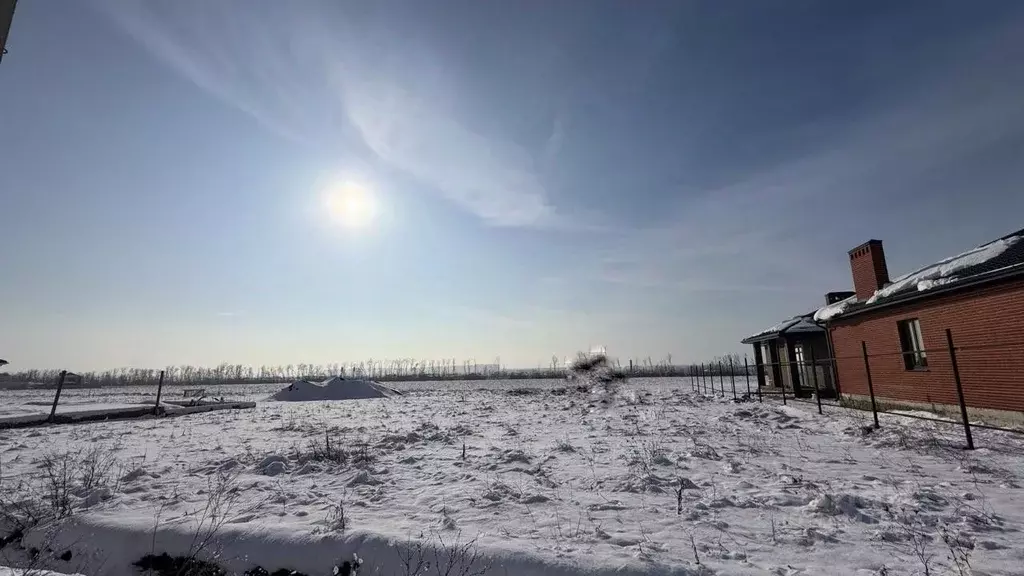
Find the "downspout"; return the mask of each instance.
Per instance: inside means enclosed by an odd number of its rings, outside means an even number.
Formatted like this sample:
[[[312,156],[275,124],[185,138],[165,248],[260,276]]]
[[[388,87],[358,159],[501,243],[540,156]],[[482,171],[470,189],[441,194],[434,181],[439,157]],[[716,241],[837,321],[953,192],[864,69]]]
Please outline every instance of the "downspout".
[[[837,363],[834,350],[831,327],[831,320],[827,320],[825,324],[827,346],[830,359],[829,364],[833,383],[835,388],[837,400],[841,399],[841,389],[838,375],[838,371],[836,367]]]

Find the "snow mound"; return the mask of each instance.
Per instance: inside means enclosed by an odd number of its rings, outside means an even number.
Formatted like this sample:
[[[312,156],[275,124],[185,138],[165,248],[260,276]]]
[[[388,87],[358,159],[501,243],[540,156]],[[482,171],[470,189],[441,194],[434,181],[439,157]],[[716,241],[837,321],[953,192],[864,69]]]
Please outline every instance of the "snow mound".
[[[868,499],[845,493],[837,494],[821,493],[806,506],[810,511],[827,516],[846,516],[856,521],[864,523],[878,523],[877,519],[861,510],[875,508],[875,503]]]
[[[316,383],[304,380],[298,380],[271,396],[268,400],[275,401],[307,401],[340,400],[383,398],[399,395],[399,392],[375,382],[366,380],[347,380],[341,377],[333,377],[321,383]]]

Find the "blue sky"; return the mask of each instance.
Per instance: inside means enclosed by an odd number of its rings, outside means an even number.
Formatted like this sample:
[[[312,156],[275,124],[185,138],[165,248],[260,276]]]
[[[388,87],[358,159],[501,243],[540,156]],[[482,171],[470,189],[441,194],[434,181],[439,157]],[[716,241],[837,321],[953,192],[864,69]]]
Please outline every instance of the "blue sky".
[[[599,344],[617,356],[697,360],[742,349],[741,337],[822,303],[824,292],[851,287],[846,251],[869,238],[882,238],[893,275],[1022,227],[1024,167],[1024,5],[1016,1],[715,2],[419,2],[38,0],[19,4],[0,71],[0,170],[4,208],[0,209],[0,355],[17,368],[356,361],[372,358],[458,358],[528,367]],[[360,231],[339,227],[324,214],[323,191],[340,181],[358,181],[376,197],[378,218]]]

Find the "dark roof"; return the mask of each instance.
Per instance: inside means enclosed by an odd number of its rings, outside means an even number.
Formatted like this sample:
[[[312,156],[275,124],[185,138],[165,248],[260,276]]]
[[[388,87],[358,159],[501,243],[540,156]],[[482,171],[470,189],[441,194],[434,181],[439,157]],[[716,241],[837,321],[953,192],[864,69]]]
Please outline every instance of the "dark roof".
[[[852,303],[840,314],[834,317],[843,317],[897,303],[914,299],[937,296],[956,290],[972,287],[1024,273],[1024,228],[956,256],[939,261],[897,278],[877,292],[869,299]]]
[[[774,339],[782,335],[793,334],[823,333],[824,329],[813,321],[813,312],[803,315],[799,315],[779,323],[767,329],[752,335],[742,340],[741,344],[749,344]]]

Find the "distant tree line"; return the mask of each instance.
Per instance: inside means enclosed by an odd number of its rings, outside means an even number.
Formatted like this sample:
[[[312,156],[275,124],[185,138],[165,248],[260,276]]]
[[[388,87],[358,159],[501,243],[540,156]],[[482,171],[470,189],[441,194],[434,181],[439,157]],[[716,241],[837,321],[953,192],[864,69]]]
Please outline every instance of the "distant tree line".
[[[317,381],[338,375],[350,378],[362,378],[385,382],[414,381],[563,378],[566,374],[565,363],[554,357],[550,366],[524,369],[510,369],[498,363],[480,365],[474,361],[459,362],[455,360],[426,361],[409,359],[375,360],[353,363],[266,365],[257,366],[225,363],[212,367],[182,365],[165,367],[164,384],[205,386],[223,384],[270,383],[288,382],[301,379]],[[82,386],[99,387],[156,384],[159,378],[160,369],[118,368],[104,371],[73,371],[79,375]],[[650,358],[612,362],[626,375],[638,377],[686,376],[697,373],[701,364],[675,365],[669,357],[657,363]],[[60,369],[32,369],[16,372],[0,372],[0,387],[8,388],[32,385],[54,385],[59,376]],[[716,374],[743,373],[743,359],[737,355],[719,357],[703,366],[705,371]]]

